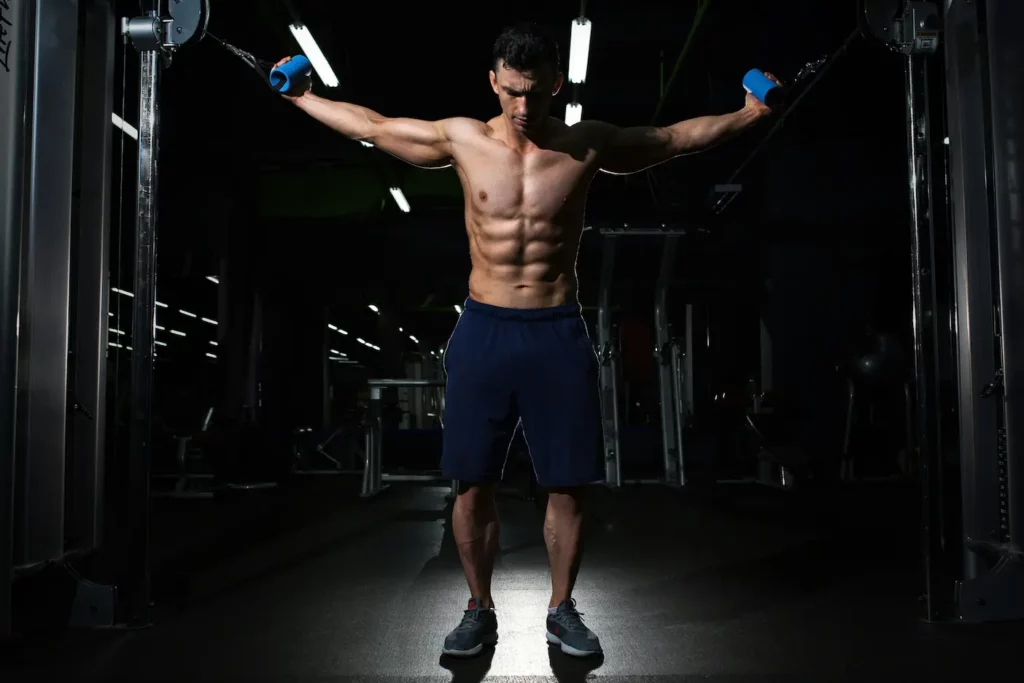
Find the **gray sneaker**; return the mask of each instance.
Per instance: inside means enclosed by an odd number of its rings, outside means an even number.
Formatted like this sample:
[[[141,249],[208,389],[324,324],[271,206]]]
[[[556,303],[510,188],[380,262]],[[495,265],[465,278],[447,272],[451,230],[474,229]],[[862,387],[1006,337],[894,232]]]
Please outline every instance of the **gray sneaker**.
[[[560,646],[563,653],[573,656],[582,657],[602,653],[599,638],[584,624],[581,617],[582,613],[577,611],[575,600],[571,599],[564,601],[558,605],[554,614],[549,614],[547,618],[547,640],[551,644]]]
[[[471,598],[461,622],[445,639],[442,652],[445,655],[465,657],[476,655],[480,653],[485,645],[495,645],[498,639],[496,615],[493,610],[480,607],[480,600],[476,598]]]

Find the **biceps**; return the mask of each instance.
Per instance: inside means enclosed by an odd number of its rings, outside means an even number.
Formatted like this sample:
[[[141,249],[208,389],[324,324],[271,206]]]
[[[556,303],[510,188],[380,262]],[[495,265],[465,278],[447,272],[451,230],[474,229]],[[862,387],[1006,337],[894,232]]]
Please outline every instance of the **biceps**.
[[[443,122],[430,122],[411,119],[385,119],[376,125],[369,141],[379,148],[413,165],[428,167],[444,166],[449,163],[451,154],[449,143],[445,134]]]

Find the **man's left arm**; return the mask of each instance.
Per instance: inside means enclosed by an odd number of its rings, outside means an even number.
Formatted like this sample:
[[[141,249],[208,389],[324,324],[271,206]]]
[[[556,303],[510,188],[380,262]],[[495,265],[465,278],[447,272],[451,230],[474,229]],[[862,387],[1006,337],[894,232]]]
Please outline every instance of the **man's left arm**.
[[[606,143],[600,155],[600,170],[612,174],[632,174],[681,156],[705,151],[735,137],[755,124],[768,113],[767,108],[747,107],[735,112],[716,116],[706,116],[685,120],[670,126],[659,127],[653,126],[622,128],[606,127]]]

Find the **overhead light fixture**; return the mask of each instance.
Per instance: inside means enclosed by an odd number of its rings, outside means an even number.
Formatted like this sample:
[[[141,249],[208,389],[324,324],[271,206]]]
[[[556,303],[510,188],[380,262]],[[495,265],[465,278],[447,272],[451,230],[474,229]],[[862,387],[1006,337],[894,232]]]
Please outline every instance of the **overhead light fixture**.
[[[566,105],[565,123],[570,126],[580,122],[582,117],[582,106],[578,103],[573,102]]]
[[[179,312],[183,315],[190,317],[194,319],[198,317],[197,315],[188,311],[184,310],[179,310]]]
[[[454,308],[457,314],[461,314],[463,310],[461,306],[456,304],[455,306],[454,304]]]
[[[411,335],[410,334],[409,339],[418,345],[419,341],[415,336]]]
[[[157,325],[156,324],[155,329],[161,331],[165,331],[165,328],[162,326]]]
[[[208,276],[205,278],[215,284],[219,284],[219,278],[216,276],[210,275],[212,276]]]
[[[331,349],[330,352],[339,356],[343,357],[347,357],[347,354],[344,353],[334,349]]]
[[[218,322],[214,320],[207,318],[204,317],[200,319],[202,322],[216,326],[218,325]]]
[[[205,355],[205,356],[215,360],[217,359],[217,356],[215,354],[207,352]]]
[[[167,346],[166,342],[155,340],[154,343],[159,346]]]
[[[306,26],[300,23],[293,23],[289,27],[294,37],[316,72],[322,82],[328,87],[337,87],[339,82],[329,63]]]
[[[592,26],[590,20],[584,17],[580,17],[572,21],[568,78],[570,82],[580,84],[585,82],[587,70]]]
[[[108,328],[111,333],[114,333],[119,335],[123,335],[126,334],[122,331],[118,329],[114,328]]]
[[[172,329],[168,331],[170,332],[170,334],[182,337],[186,337],[187,335],[183,332]]]
[[[122,130],[127,135],[133,139],[138,140],[138,130],[133,126],[129,124],[116,114],[112,112],[112,122],[114,126]]]
[[[404,194],[400,188],[396,187],[391,187],[389,190],[400,210],[406,213],[411,212],[411,207]]]
[[[332,324],[328,324],[328,328],[333,331],[337,332],[342,335],[348,335],[348,332]]]
[[[117,288],[111,288],[111,291],[118,294],[133,298],[134,294],[128,291]]]
[[[366,141],[360,140],[359,139],[359,143],[365,147],[369,148],[373,148],[375,146],[371,143]]]
[[[370,310],[376,313],[379,313],[379,309],[376,305],[370,304],[368,307]]]

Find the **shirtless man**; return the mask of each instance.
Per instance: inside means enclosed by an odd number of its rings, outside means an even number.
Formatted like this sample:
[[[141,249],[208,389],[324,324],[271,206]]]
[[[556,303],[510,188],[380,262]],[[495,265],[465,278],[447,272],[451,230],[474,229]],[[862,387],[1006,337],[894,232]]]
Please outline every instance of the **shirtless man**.
[[[388,117],[357,105],[321,99],[304,89],[290,98],[300,109],[348,138],[366,142],[413,165],[426,168],[454,167],[462,183],[472,266],[465,308],[449,341],[444,359],[447,380],[442,475],[461,482],[451,522],[471,596],[462,621],[444,640],[444,654],[469,656],[498,641],[490,581],[499,540],[495,493],[516,427],[523,427],[539,484],[550,490],[543,530],[549,556],[552,588],[547,617],[547,640],[569,655],[584,656],[601,652],[598,637],[583,623],[571,595],[581,560],[582,487],[604,477],[597,362],[578,303],[575,267],[582,231],[588,185],[597,173],[632,174],[679,156],[706,150],[742,132],[770,112],[749,94],[743,109],[726,115],[696,118],[665,127],[622,128],[591,120],[570,126],[548,115],[553,97],[563,84],[557,43],[540,27],[523,23],[502,31],[494,46],[490,83],[503,113],[487,122],[458,117],[434,122]]]

